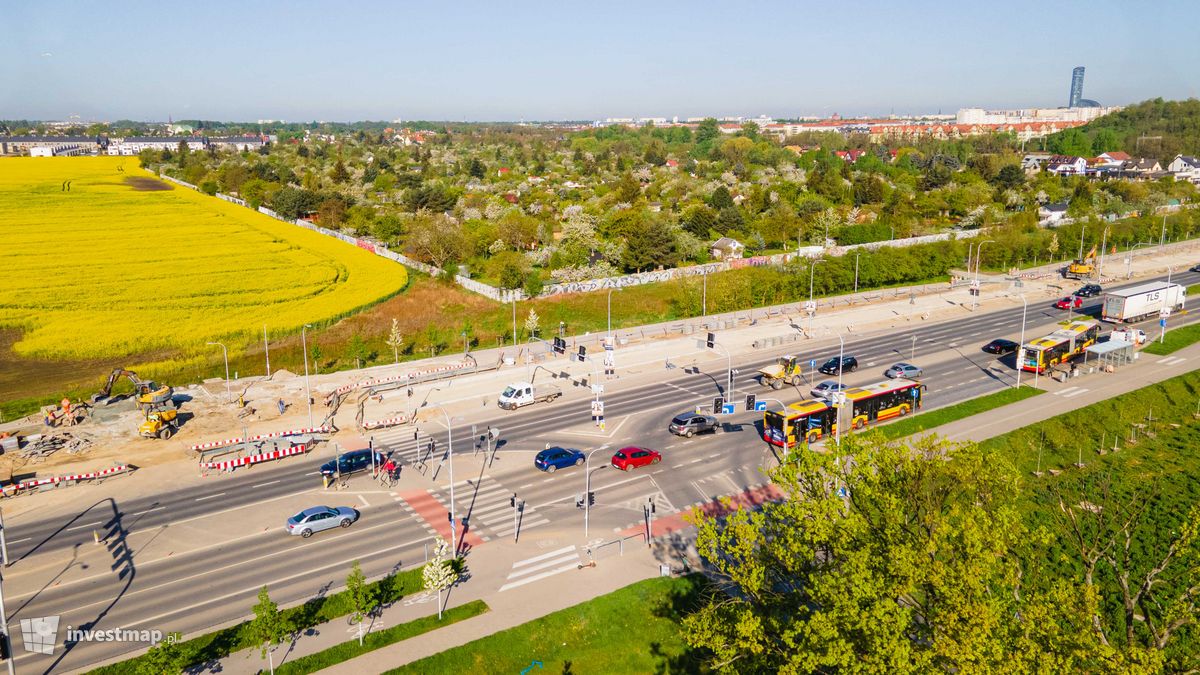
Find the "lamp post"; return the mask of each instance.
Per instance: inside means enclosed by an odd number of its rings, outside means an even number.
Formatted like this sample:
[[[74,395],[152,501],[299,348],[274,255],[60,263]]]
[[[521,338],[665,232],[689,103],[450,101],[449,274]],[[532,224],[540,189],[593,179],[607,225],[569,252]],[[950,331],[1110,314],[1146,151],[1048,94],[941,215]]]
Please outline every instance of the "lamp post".
[[[227,403],[232,401],[230,392],[229,379],[229,370],[228,365],[227,350],[224,344],[216,342],[207,342],[206,344],[210,346],[220,346],[223,351],[225,370],[225,385],[227,396]]]
[[[981,254],[983,245],[987,243],[994,243],[994,240],[987,240],[979,243],[976,252],[975,282],[974,287],[975,292],[974,299],[974,307],[978,307],[980,294],[979,277],[980,267],[982,258]]]
[[[917,338],[915,332],[911,337],[911,343],[910,360],[915,360],[915,345]]]
[[[517,334],[516,311],[516,298],[515,293],[512,297],[512,305],[513,347],[515,348],[517,345]]]
[[[839,350],[838,379],[838,392],[837,396],[839,403],[837,407],[836,423],[835,428],[835,444],[840,450],[840,437],[842,412],[842,408],[845,401],[842,383],[842,376],[844,369],[844,337],[839,334],[838,337],[840,345]]]
[[[305,381],[306,395],[306,401],[308,412],[309,424],[309,428],[313,428],[314,425],[312,413],[312,401],[309,376],[308,357],[308,351],[306,345],[306,329],[312,325],[306,323],[302,328],[302,348],[304,352]]]
[[[815,266],[826,261],[822,258],[813,260],[810,266],[810,274],[809,321],[809,330],[810,336],[812,329],[812,320],[815,313],[814,292],[814,280]]]
[[[1023,303],[1021,331],[1019,341],[1018,348],[1016,352],[1016,364],[1017,372],[1015,388],[1019,389],[1022,369],[1022,359],[1024,348],[1024,339],[1026,323],[1027,300],[1023,293],[1020,297]]]
[[[720,349],[723,354],[727,356],[727,395],[726,400],[731,402],[735,395],[734,391],[735,387],[734,374],[732,367],[731,353],[718,343],[713,341],[713,349]]]
[[[860,251],[856,251],[855,262],[854,293],[857,293],[859,274],[859,263]]]
[[[1167,217],[1165,212],[1163,216],[1162,227],[1160,237],[1160,242],[1159,246],[1160,250],[1164,247],[1165,243],[1165,229]]]
[[[702,316],[707,317],[707,268],[702,274]]]
[[[1131,265],[1134,254],[1137,249],[1142,246],[1148,246],[1152,245],[1152,242],[1141,242],[1136,244],[1131,248],[1126,257],[1127,271],[1127,279],[1131,278],[1132,273],[1131,270]]]
[[[585,542],[589,535],[590,499],[591,492],[590,489],[590,478],[591,474],[590,467],[590,456],[602,448],[596,448],[589,452],[585,457],[585,486],[584,499],[585,521]],[[597,471],[607,467],[609,465],[605,465],[598,468]]]
[[[607,295],[607,331],[610,342],[612,338],[611,305],[611,298],[614,288],[609,288]],[[615,290],[621,290],[620,288]]]
[[[435,407],[442,412],[446,422],[448,442],[447,440],[448,448],[447,452],[449,473],[450,488],[449,492],[450,500],[450,510],[452,545],[452,550],[456,556],[458,553],[458,533],[457,535],[458,524],[456,514],[455,503],[453,459],[453,444],[450,417],[442,405],[436,405]],[[427,407],[427,401],[422,403],[422,407]],[[435,388],[431,391],[440,391],[440,388]]]
[[[1079,253],[1078,260],[1083,261],[1084,237],[1086,230],[1086,222],[1081,224],[1081,235]]]
[[[1106,249],[1107,234],[1110,228],[1109,226],[1106,226],[1102,233],[1102,240],[1099,259],[1098,261],[1097,276],[1097,282],[1101,282]]]

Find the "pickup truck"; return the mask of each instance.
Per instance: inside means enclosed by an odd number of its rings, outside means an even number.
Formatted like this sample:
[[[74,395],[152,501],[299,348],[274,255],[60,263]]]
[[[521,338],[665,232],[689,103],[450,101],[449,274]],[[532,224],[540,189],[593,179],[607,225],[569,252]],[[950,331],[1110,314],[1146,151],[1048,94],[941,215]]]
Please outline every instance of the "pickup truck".
[[[563,395],[561,389],[553,386],[543,385],[536,386],[526,382],[517,382],[509,385],[500,395],[498,399],[498,407],[507,410],[513,410],[528,405],[540,402],[549,402]]]
[[[1110,340],[1115,341],[1123,341],[1132,343],[1135,345],[1143,345],[1147,340],[1146,334],[1142,329],[1128,328],[1115,330],[1110,334]]]

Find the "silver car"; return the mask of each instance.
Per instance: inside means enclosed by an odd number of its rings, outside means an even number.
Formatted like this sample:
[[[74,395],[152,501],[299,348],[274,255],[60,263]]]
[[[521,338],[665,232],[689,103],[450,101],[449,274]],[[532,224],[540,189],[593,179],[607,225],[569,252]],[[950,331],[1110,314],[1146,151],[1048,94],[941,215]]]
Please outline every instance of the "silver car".
[[[889,378],[900,378],[917,379],[922,377],[923,373],[921,368],[912,364],[900,362],[893,365],[885,372],[885,376]]]
[[[333,508],[325,506],[318,506],[308,508],[296,514],[288,519],[285,528],[289,534],[308,538],[315,532],[338,527],[347,528],[358,519],[359,515],[358,511],[349,507],[341,507]]]
[[[823,398],[827,399],[833,394],[840,391],[844,391],[847,387],[834,380],[826,380],[819,383],[809,391],[814,398]]]

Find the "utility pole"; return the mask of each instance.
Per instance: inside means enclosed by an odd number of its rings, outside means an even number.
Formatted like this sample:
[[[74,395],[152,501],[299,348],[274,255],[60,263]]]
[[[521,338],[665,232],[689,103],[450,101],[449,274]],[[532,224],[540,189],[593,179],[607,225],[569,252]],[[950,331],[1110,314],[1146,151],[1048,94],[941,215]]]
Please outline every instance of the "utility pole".
[[[266,359],[266,375],[269,380],[271,373],[269,357],[269,345],[267,337],[267,331],[265,323],[263,326],[264,348]]]

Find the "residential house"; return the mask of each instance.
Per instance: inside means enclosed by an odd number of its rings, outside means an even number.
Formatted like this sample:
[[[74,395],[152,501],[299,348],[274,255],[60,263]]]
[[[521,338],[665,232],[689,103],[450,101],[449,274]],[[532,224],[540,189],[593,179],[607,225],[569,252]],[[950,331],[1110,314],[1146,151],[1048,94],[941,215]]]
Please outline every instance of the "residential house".
[[[218,137],[207,139],[210,145],[215,146],[219,149],[232,149],[236,151],[259,150],[264,144],[264,138],[260,136],[244,136],[240,137]]]
[[[40,136],[0,136],[0,155],[59,156],[100,154],[108,144],[108,139],[101,137]]]
[[[1069,202],[1061,201],[1062,202],[1050,203],[1042,205],[1038,208],[1039,225],[1046,226],[1052,226],[1061,223],[1066,217]]]
[[[836,151],[835,155],[847,162],[852,163],[856,162],[861,157],[866,154],[866,151],[861,149],[854,149],[856,150],[842,151]]]
[[[1032,153],[1024,155],[1021,163],[1021,167],[1027,176],[1038,173],[1042,170],[1045,163],[1049,161],[1052,155],[1045,153]]]
[[[1162,167],[1160,161],[1150,158],[1132,158],[1122,167],[1124,172],[1129,172],[1141,174],[1154,173],[1158,173],[1162,172]]]
[[[722,237],[714,242],[710,248],[710,253],[713,258],[719,260],[734,258],[742,258],[745,250],[745,246],[736,240],[728,237]]]
[[[1055,155],[1047,162],[1046,171],[1058,175],[1081,175],[1085,173],[1087,168],[1087,161],[1082,157],[1059,155]]]
[[[1200,158],[1193,156],[1177,155],[1167,167],[1167,171],[1173,174],[1177,180],[1181,181],[1186,180],[1195,183],[1200,183]]]
[[[108,145],[107,154],[112,155],[137,155],[143,150],[150,149],[159,151],[164,150],[176,151],[181,143],[185,143],[190,150],[201,151],[206,147],[207,139],[200,137],[127,137],[115,139]]]
[[[1130,161],[1132,158],[1126,153],[1118,151],[1113,151],[1100,154],[1095,158],[1097,166],[1108,167],[1120,167],[1126,162]]]

